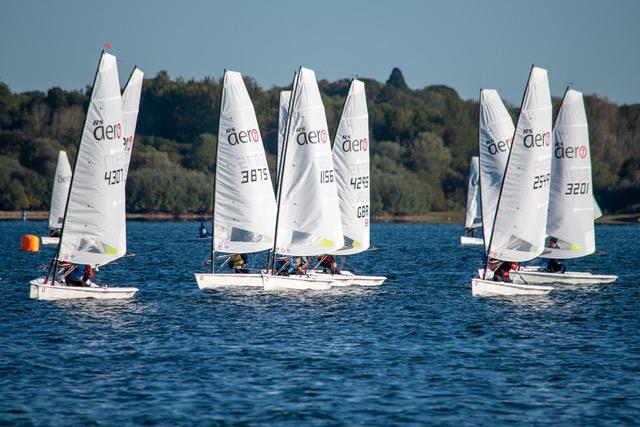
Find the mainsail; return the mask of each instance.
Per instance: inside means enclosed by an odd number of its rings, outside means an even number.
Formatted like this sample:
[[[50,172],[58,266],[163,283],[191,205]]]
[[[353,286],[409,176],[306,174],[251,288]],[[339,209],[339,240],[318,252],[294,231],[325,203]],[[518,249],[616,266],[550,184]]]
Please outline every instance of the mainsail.
[[[131,74],[122,94],[123,137],[125,146],[126,162],[124,170],[125,172],[125,182],[128,175],[128,170],[134,142],[135,132],[140,101],[141,92],[144,75],[141,70],[135,67]]]
[[[367,250],[370,243],[370,225],[369,221],[370,203],[370,175],[368,113],[364,82],[354,79],[351,84],[343,109],[332,149],[341,212],[345,246],[337,253],[343,255],[354,254]]]
[[[515,129],[513,122],[497,91],[490,89],[484,89],[480,91],[479,112],[479,152],[480,186],[483,232],[485,237],[485,244],[487,248],[491,234],[502,181]]]
[[[127,159],[123,144],[122,106],[116,58],[103,51],[96,75],[73,174],[58,256],[59,260],[82,264],[103,265],[124,255],[126,248],[122,248],[119,244],[122,235],[125,231],[125,167]]]
[[[597,205],[593,196],[588,126],[582,93],[571,89],[567,89],[558,113],[553,131],[553,155],[551,173],[551,185],[550,189],[546,247],[542,257],[567,259],[589,255],[595,251],[594,219],[594,205]]]
[[[60,151],[55,172],[55,176],[53,185],[49,215],[49,230],[60,230],[62,226],[64,218],[64,213],[68,196],[70,183],[72,175],[72,171],[65,151]]]
[[[544,243],[549,197],[552,138],[551,100],[546,70],[534,66],[531,71],[525,93],[504,176],[488,253],[490,257],[506,261],[520,262],[532,259],[541,254],[544,248]]]
[[[252,103],[240,73],[225,70],[221,103],[216,163],[213,245],[214,250],[229,253],[247,253],[265,250],[272,246],[276,211],[276,206],[272,183],[260,132]]]
[[[144,75],[142,71],[135,66],[124,89],[122,95],[123,138],[124,147],[126,159],[124,169],[124,175],[125,185],[127,180],[130,162],[134,143],[135,133],[139,108],[141,92]],[[121,234],[119,246],[120,250],[126,252],[126,221],[125,228],[123,233]]]
[[[477,156],[473,156],[471,160],[467,194],[466,214],[465,221],[465,228],[477,228],[482,226],[482,222],[480,204],[479,179],[479,159]]]
[[[283,150],[282,169],[279,186],[278,207],[279,211],[276,229],[276,252],[289,255],[317,255],[334,252],[343,247],[344,242],[342,230],[342,224],[330,143],[324,109],[314,71],[300,67],[292,94]]]
[[[291,95],[291,91],[281,91],[279,99],[279,107],[278,136],[277,143],[276,166],[276,183],[278,182],[281,170],[282,152],[282,148],[285,135],[286,126],[288,117],[288,111],[290,100]]]

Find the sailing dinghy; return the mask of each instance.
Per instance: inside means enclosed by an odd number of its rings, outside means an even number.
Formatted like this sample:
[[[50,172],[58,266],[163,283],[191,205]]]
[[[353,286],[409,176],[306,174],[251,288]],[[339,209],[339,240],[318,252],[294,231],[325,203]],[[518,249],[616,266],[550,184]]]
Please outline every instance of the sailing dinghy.
[[[335,279],[300,275],[281,276],[276,274],[275,264],[276,254],[288,256],[317,256],[329,253],[334,253],[344,245],[341,217],[331,150],[325,113],[314,71],[301,67],[295,75],[288,111],[287,121],[282,148],[281,169],[278,177],[276,225],[271,270],[261,276],[265,290],[292,289],[325,290],[330,288]]]
[[[545,69],[532,66],[523,99],[517,126],[513,137],[501,186],[492,227],[489,234],[488,257],[504,262],[520,262],[532,259],[541,254],[544,248],[544,243],[549,195],[549,181],[551,162],[551,121],[551,101],[547,73]],[[543,295],[548,293],[554,288],[547,286],[530,285],[488,280],[484,272],[483,277],[472,279],[472,295],[477,296],[514,295]]]
[[[231,254],[244,254],[267,250],[272,247],[276,212],[275,198],[269,170],[260,131],[252,102],[240,73],[232,71],[225,71],[221,101],[218,141],[216,156],[216,172],[214,184],[214,210],[212,228],[212,252],[210,273],[194,273],[199,288],[206,289],[225,287],[263,287],[262,275],[258,273],[220,273],[215,271],[216,252]]]
[[[483,245],[483,239],[475,237],[471,234],[467,235],[468,232],[474,231],[482,226],[481,207],[479,185],[479,159],[477,156],[473,156],[470,165],[470,171],[468,185],[466,211],[464,229],[465,227],[465,235],[461,236],[460,239],[462,245]]]
[[[30,281],[30,297],[36,299],[51,300],[79,298],[114,299],[131,298],[139,290],[133,287],[83,286],[73,286],[65,284],[65,275],[78,265],[85,264],[95,268],[116,260],[126,254],[126,239],[123,248],[121,237],[125,232],[126,211],[125,202],[124,170],[126,159],[122,137],[123,128],[122,106],[116,59],[113,55],[103,52],[100,59],[93,85],[92,93],[78,150],[62,225],[60,242],[56,255],[46,276]]]
[[[370,145],[368,123],[368,113],[364,83],[358,79],[353,79],[345,102],[332,149],[332,154],[335,170],[336,181],[339,198],[345,245],[332,255],[351,255],[360,253],[369,249],[370,242]],[[380,286],[387,278],[383,276],[373,276],[354,274],[348,271],[341,272],[330,276],[337,280],[336,285]],[[327,275],[315,269],[308,274],[322,277]]]
[[[597,203],[593,197],[588,126],[582,92],[567,88],[556,119],[553,131],[553,151],[548,216],[546,231],[547,237],[544,250],[540,257],[554,259],[569,259],[587,256],[595,252],[595,234],[594,219],[601,215],[601,210],[596,211]],[[569,285],[577,285],[615,282],[618,276],[600,275],[582,272],[551,272],[543,270],[526,269],[511,272],[514,282],[521,283],[538,284],[553,283]]]
[[[42,245],[58,244],[61,229],[64,217],[64,213],[72,174],[72,171],[65,151],[60,151],[59,154],[55,173],[55,177],[52,192],[51,200],[48,223],[49,236],[41,236]]]

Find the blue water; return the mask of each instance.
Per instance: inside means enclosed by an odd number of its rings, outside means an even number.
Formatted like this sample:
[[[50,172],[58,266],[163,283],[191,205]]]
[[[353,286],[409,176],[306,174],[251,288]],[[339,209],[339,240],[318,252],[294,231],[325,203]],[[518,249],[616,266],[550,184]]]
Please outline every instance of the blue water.
[[[133,300],[122,302],[69,301],[53,302],[29,300],[27,283],[51,257],[52,249],[34,255],[17,251],[21,234],[45,232],[45,222],[1,222],[0,311],[0,423],[47,425],[91,424],[112,425],[156,424],[167,425],[426,425],[633,425],[640,419],[640,272],[638,265],[640,226],[597,226],[598,249],[607,253],[571,262],[572,269],[620,275],[618,283],[579,291],[555,292],[546,297],[473,299],[469,279],[479,264],[479,248],[459,246],[460,226],[384,224],[372,226],[373,241],[380,250],[352,257],[353,264],[364,272],[390,276],[384,287],[339,289],[327,292],[269,293],[258,290],[199,291],[191,272],[202,270],[209,243],[195,240],[198,223],[128,223],[129,247],[137,256],[103,268],[99,277],[112,285],[134,285],[141,289]]]

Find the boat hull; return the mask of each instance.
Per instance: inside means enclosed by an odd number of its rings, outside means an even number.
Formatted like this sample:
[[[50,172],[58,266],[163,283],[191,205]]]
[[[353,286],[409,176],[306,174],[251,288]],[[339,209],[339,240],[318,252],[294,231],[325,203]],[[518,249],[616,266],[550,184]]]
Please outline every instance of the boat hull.
[[[88,287],[68,286],[57,282],[54,284],[49,283],[45,285],[43,277],[30,281],[30,298],[34,299],[45,300],[80,299],[86,298],[101,299],[127,299],[132,298],[139,289],[131,287],[98,287],[96,288]]]
[[[472,295],[480,297],[503,296],[536,295],[547,295],[553,288],[549,286],[516,284],[518,283],[497,282],[490,280],[485,280],[478,278],[474,278],[472,281]]]
[[[43,245],[55,245],[59,244],[59,237],[41,236],[41,241]]]
[[[199,273],[194,274],[198,287],[201,289],[210,289],[225,288],[229,287],[233,288],[246,287],[254,287],[263,288],[262,274],[241,274]]]
[[[617,280],[617,276],[613,275],[600,275],[588,273],[578,272],[552,273],[543,271],[528,271],[511,271],[510,276],[514,282],[518,283],[533,284],[551,284],[574,285],[581,285],[602,284],[613,283]]]
[[[304,276],[276,276],[268,274],[262,274],[261,277],[263,286],[265,290],[326,290],[330,289],[334,281],[331,279],[323,279],[318,277]]]
[[[460,236],[460,241],[462,245],[483,245],[484,242],[482,238],[471,237],[467,236]]]
[[[309,271],[307,274],[309,277],[316,278],[323,280],[331,280],[331,287],[345,287],[349,286],[353,284],[353,276],[344,275],[340,274],[327,274],[320,271]]]
[[[381,286],[387,278],[383,276],[356,275],[348,271],[343,271],[339,274],[333,275],[327,274],[317,270],[308,272],[309,276],[318,277],[329,277],[335,280],[332,286],[346,286],[350,285],[359,286]]]

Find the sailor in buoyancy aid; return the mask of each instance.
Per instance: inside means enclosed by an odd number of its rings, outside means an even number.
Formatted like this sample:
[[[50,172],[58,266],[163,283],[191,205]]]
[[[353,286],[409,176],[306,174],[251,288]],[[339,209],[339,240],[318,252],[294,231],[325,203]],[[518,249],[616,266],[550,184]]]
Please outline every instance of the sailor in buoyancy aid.
[[[502,261],[497,267],[494,271],[494,275],[493,280],[500,282],[513,282],[509,274],[511,270],[517,270],[519,266],[518,263],[506,261]]]
[[[70,273],[66,275],[65,279],[65,283],[70,286],[97,286],[90,281],[95,275],[94,271],[89,264],[81,264],[73,265],[72,263],[72,269]]]
[[[205,238],[208,236],[208,232],[203,222],[201,222],[199,230],[199,234],[200,238]]]
[[[247,262],[247,256],[244,254],[232,254],[229,258],[229,267],[236,273],[249,273],[249,270],[243,267]]]

